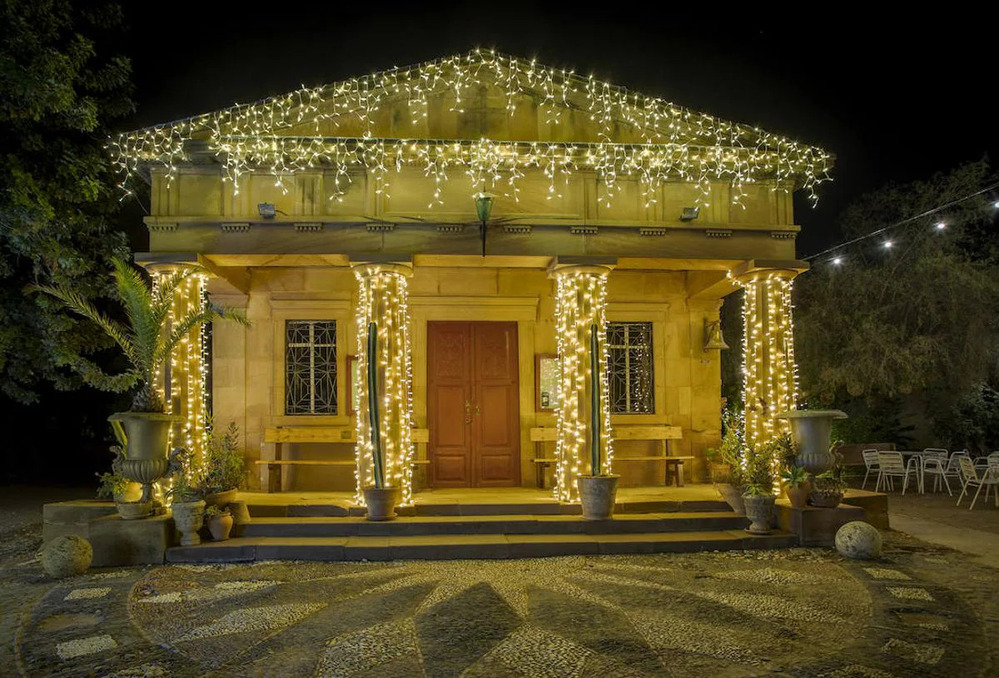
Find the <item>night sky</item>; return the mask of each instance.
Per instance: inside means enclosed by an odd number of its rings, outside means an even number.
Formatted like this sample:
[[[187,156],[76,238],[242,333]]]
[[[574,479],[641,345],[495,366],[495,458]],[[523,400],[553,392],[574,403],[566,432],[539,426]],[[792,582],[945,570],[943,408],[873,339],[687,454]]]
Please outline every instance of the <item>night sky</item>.
[[[795,11],[764,17],[752,2],[730,12],[712,3],[699,13],[678,12],[674,3],[661,4],[662,9],[639,11],[640,3],[606,3],[591,11],[588,3],[540,3],[521,5],[482,3],[438,4],[420,12],[417,2],[396,8],[382,2],[372,4],[378,11],[345,10],[342,3],[276,3],[265,5],[174,0],[170,4],[126,2],[130,35],[119,48],[133,59],[138,111],[124,128],[164,122],[292,90],[301,84],[315,85],[485,47],[596,77],[727,119],[754,124],[836,153],[835,182],[820,188],[820,205],[814,210],[800,197],[795,220],[805,228],[798,245],[802,255],[839,241],[834,218],[854,198],[887,182],[924,178],[964,162],[999,154],[999,119],[995,106],[995,22],[976,14],[917,16],[909,11],[887,18],[879,8],[866,15],[836,4],[803,4]]]

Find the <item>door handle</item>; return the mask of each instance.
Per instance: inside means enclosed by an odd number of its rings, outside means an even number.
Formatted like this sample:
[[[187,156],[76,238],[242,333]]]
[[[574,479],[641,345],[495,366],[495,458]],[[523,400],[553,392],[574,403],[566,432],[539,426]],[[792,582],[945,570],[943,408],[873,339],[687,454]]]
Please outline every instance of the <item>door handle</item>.
[[[472,420],[471,418],[472,416],[471,405],[470,401],[466,400],[465,405],[465,417],[464,424],[470,424]]]
[[[480,415],[481,413],[480,408],[478,404],[475,405],[474,414],[476,415]]]

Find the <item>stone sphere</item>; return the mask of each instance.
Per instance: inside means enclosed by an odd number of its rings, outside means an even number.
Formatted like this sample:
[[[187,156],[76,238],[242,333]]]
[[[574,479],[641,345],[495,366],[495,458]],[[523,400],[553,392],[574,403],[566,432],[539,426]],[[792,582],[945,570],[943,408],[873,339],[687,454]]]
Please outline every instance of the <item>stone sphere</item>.
[[[53,578],[63,578],[80,574],[86,572],[92,562],[93,550],[89,542],[81,537],[73,535],[67,535],[54,538],[43,545],[39,555],[42,566],[46,573]]]
[[[845,557],[858,560],[866,560],[879,557],[882,550],[882,539],[878,530],[868,523],[861,521],[852,521],[841,526],[835,535],[835,545],[839,553]]]

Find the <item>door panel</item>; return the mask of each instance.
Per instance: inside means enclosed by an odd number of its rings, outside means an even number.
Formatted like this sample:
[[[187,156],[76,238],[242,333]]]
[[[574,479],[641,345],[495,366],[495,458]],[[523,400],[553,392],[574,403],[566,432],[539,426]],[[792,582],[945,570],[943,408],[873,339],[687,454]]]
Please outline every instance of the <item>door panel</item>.
[[[471,483],[472,441],[471,431],[465,412],[466,404],[471,398],[471,375],[470,330],[465,323],[433,323],[428,328],[428,413],[431,455],[430,481],[434,487],[466,487]]]
[[[517,328],[515,323],[471,322],[430,322],[428,326],[428,414],[430,433],[431,482],[435,487],[519,486],[519,464],[520,450]]]

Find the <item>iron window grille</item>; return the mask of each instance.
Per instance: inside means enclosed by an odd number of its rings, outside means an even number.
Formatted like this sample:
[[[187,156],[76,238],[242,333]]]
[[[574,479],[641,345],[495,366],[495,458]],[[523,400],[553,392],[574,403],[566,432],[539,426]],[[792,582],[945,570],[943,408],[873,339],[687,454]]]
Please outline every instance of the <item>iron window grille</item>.
[[[654,392],[654,366],[651,322],[608,322],[607,327],[608,376],[610,399],[610,411],[614,414],[651,414],[655,413]]]
[[[337,415],[337,365],[336,320],[287,320],[285,362],[286,370],[285,393],[285,413],[289,415]]]

